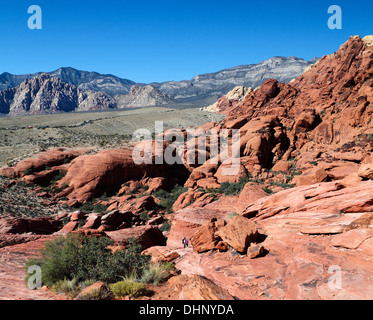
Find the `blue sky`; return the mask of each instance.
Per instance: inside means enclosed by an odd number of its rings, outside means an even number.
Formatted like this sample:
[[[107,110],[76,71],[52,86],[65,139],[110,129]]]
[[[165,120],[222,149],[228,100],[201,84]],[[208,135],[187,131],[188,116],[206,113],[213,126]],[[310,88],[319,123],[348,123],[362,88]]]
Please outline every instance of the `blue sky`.
[[[351,1],[294,1],[254,1],[198,0],[118,1],[110,0],[102,1],[90,0],[60,1],[52,0],[8,1],[0,0],[0,73],[5,72],[16,74],[32,73],[40,71],[50,71],[67,66],[82,70],[93,71],[112,74],[138,82],[145,82],[191,79],[195,75],[212,72],[239,65],[257,63],[273,56],[297,56],[308,60],[314,57],[334,52],[352,35],[362,35],[373,34],[373,1],[361,0]],[[343,11],[343,30],[330,30],[326,24],[330,16],[327,12],[329,5],[340,5]],[[27,22],[30,15],[26,11],[30,5],[38,5],[42,8],[43,30],[28,30]]]

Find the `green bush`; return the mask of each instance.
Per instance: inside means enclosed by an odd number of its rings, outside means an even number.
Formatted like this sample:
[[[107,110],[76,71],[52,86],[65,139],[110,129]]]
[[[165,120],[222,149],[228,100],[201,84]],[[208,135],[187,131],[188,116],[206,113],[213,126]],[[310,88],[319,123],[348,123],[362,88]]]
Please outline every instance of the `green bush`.
[[[284,189],[290,189],[295,187],[295,185],[294,184],[284,183],[274,182],[270,182],[271,185],[280,187]]]
[[[62,237],[56,238],[51,241],[47,242],[45,247],[41,251],[41,256],[39,260],[33,259],[26,262],[26,268],[32,265],[37,265],[41,267],[42,275],[42,283],[48,286],[52,286],[60,281],[76,279],[79,282],[88,280],[95,281],[102,281],[106,283],[113,283],[119,281],[122,277],[135,272],[141,278],[143,270],[149,265],[150,256],[145,255],[141,255],[141,247],[134,238],[130,240],[128,248],[124,251],[116,251],[114,255],[107,247],[113,244],[112,240],[106,237],[96,238],[97,237],[88,238],[82,235],[74,235],[70,234],[66,238]]]
[[[139,217],[141,220],[146,222],[147,221],[150,219],[149,216],[149,212],[147,211],[143,211],[140,215]]]
[[[275,192],[271,189],[269,188],[263,188],[263,191],[267,193],[269,195],[271,195]]]
[[[79,208],[80,211],[88,214],[89,213],[95,212],[96,213],[104,213],[107,211],[107,207],[105,205],[98,203],[94,204],[93,202],[86,202],[82,204],[81,205]]]
[[[76,298],[76,300],[112,300],[113,296],[113,294],[110,289],[105,286],[102,288],[91,288],[88,292],[80,293]]]
[[[24,175],[27,175],[25,176],[33,174],[33,170],[31,168],[27,168],[29,169],[26,169],[23,171]]]
[[[146,288],[144,284],[136,281],[132,279],[128,279],[110,285],[111,290],[115,296],[115,297],[120,298],[126,296],[128,296],[132,298],[135,298],[145,294],[146,292]]]
[[[167,213],[171,213],[173,212],[172,207],[173,205],[182,193],[188,192],[188,188],[183,187],[178,185],[177,185],[169,192],[168,192],[164,190],[159,190],[154,193],[154,197],[155,197],[161,200],[160,204],[159,205],[164,208],[167,212]]]
[[[226,195],[238,195],[242,191],[246,184],[253,180],[249,179],[251,178],[243,178],[241,177],[238,182],[231,183],[227,182],[222,183],[220,188],[216,189],[209,189],[208,192],[216,194],[216,193],[220,193]]]
[[[51,291],[58,294],[66,294],[72,297],[75,297],[79,292],[81,288],[80,287],[78,283],[76,278],[71,279],[73,280],[68,280],[65,278],[64,280],[60,280],[51,286]]]
[[[66,173],[67,172],[59,171],[58,170],[58,174],[54,176],[52,180],[51,179],[50,184],[54,185],[55,184],[60,180],[65,177]]]
[[[107,207],[105,205],[98,203],[94,205],[93,208],[93,212],[98,213],[105,213],[107,211]]]
[[[174,267],[172,263],[166,262],[162,263],[158,263],[150,265],[148,268],[144,270],[143,275],[140,281],[146,284],[152,284],[157,285],[165,280],[170,274]]]
[[[160,228],[159,228],[161,232],[168,231],[170,231],[171,227],[171,223],[168,221],[164,221]]]
[[[45,248],[41,250],[41,258],[28,260],[26,263],[26,268],[32,265],[37,265],[41,267],[42,275],[42,283],[48,286],[51,286],[59,281],[65,280],[66,279],[71,280],[75,277],[72,272],[74,269],[74,263],[77,256],[80,243],[80,238],[70,235],[67,238],[59,237],[51,241],[46,242]]]

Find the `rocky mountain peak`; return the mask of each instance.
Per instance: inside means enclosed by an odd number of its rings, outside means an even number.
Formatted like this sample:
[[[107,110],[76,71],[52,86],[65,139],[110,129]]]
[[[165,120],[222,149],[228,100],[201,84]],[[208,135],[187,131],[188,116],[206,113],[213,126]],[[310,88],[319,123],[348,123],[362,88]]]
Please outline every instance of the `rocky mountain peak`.
[[[128,95],[119,95],[115,96],[119,108],[132,107],[157,106],[155,105],[165,105],[176,102],[164,93],[161,92],[150,85],[143,86],[137,86],[133,85],[130,90]]]
[[[90,92],[86,92],[79,90],[76,86],[66,83],[61,80],[46,73],[43,73],[32,79],[26,79],[17,87],[0,92],[0,112],[12,115],[35,114],[40,114],[62,112],[68,112],[78,110],[85,110],[111,108],[115,106],[115,102],[111,97],[104,93]]]

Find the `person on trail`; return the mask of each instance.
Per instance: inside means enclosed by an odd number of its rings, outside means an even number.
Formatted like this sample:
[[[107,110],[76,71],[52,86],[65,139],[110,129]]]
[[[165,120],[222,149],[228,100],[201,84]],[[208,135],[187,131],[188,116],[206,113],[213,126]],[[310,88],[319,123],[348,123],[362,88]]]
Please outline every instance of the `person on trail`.
[[[184,237],[182,241],[184,248],[186,248],[187,244],[187,239]]]
[[[189,242],[186,238],[186,247],[190,246],[189,245]]]

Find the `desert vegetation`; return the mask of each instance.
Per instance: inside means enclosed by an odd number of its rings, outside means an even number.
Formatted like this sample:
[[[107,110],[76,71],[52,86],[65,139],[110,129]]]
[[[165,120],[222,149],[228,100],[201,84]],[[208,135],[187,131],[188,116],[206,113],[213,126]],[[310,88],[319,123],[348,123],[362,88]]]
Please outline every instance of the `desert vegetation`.
[[[79,299],[88,300],[98,300],[125,297],[135,298],[148,293],[147,284],[160,285],[169,275],[174,266],[170,263],[151,263],[149,255],[141,254],[141,246],[136,239],[129,239],[126,249],[118,250],[113,253],[110,248],[114,243],[109,237],[87,237],[81,234],[70,234],[65,237],[59,237],[47,242],[44,248],[40,250],[40,259],[33,258],[26,261],[25,266],[26,270],[31,266],[40,266],[42,276],[42,283],[56,293],[61,293],[73,298],[77,297],[82,290],[99,281],[105,284],[105,292],[94,292],[84,297],[79,295]],[[30,278],[28,274],[26,281]]]

